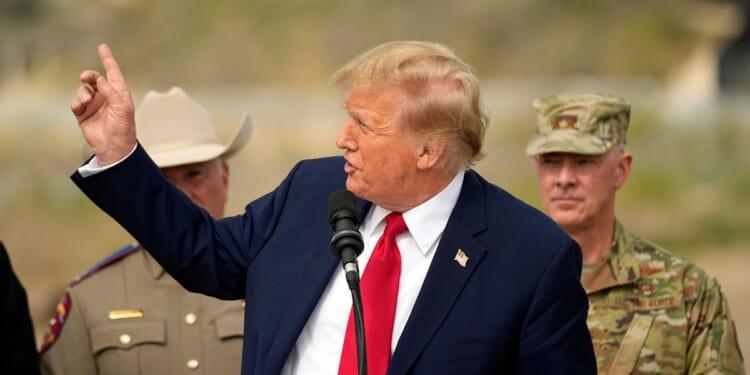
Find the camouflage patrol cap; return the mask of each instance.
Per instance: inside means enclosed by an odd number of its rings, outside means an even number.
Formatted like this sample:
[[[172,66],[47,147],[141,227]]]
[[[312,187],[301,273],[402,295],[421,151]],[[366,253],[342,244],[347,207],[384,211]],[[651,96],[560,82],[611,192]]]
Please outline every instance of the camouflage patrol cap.
[[[531,156],[544,153],[561,152],[591,155],[596,155],[605,153],[615,144],[619,142],[625,143],[630,113],[630,105],[624,99],[614,96],[595,94],[564,94],[557,96],[534,100],[533,106],[537,111],[537,121],[535,134],[528,144],[526,150],[526,155]]]

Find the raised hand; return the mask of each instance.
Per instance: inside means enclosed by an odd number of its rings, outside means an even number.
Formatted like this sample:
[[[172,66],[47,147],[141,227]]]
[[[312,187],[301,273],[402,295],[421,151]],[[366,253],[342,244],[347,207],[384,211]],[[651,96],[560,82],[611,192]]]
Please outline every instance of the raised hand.
[[[133,100],[119,66],[107,44],[101,44],[98,48],[98,53],[105,70],[106,78],[96,71],[88,70],[81,73],[80,80],[84,85],[79,86],[76,93],[77,99],[71,103],[70,108],[75,116],[84,138],[94,152],[100,165],[104,166],[122,159],[130,153],[136,144],[136,135]]]

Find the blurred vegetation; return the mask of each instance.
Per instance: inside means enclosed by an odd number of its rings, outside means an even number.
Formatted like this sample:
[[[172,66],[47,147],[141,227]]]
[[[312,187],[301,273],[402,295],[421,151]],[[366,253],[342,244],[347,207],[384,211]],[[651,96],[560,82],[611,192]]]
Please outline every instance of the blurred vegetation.
[[[733,83],[733,93],[720,96],[710,85],[678,94],[699,94],[700,102],[674,101],[672,82],[699,45],[711,45],[718,53],[731,44],[734,57],[750,56],[750,51],[731,40],[749,40],[742,20],[748,1],[648,0],[617,1],[613,0],[468,0],[454,1],[402,0],[360,1],[326,0],[0,0],[0,235],[29,294],[36,323],[43,324],[67,281],[130,240],[128,235],[81,194],[67,178],[79,160],[81,137],[67,108],[83,69],[101,69],[95,50],[98,43],[109,43],[126,75],[137,103],[148,88],[163,90],[179,84],[207,108],[226,135],[233,131],[243,111],[249,111],[256,125],[249,146],[233,159],[228,212],[239,213],[248,201],[274,188],[297,159],[340,153],[333,144],[343,117],[338,94],[328,86],[328,75],[356,54],[387,40],[422,39],[446,43],[476,69],[482,81],[484,101],[492,120],[485,143],[489,156],[476,167],[486,178],[539,208],[538,194],[532,162],[523,153],[535,120],[530,103],[534,98],[569,91],[605,92],[626,97],[633,103],[628,149],[635,154],[633,174],[618,196],[618,215],[629,229],[690,258],[705,253],[726,254],[739,249],[745,255],[750,244],[750,117],[746,82],[750,81],[750,65],[745,59],[732,62],[723,79]],[[750,322],[741,321],[742,335],[750,346]],[[711,7],[739,3],[735,10]]]
[[[5,69],[11,63],[31,77],[59,82],[70,78],[66,72],[99,66],[93,51],[98,43],[109,42],[132,82],[151,85],[212,83],[226,85],[268,82],[276,84],[317,82],[355,54],[383,41],[399,39],[430,39],[452,46],[484,76],[553,76],[579,74],[664,77],[675,64],[685,58],[701,34],[687,21],[695,17],[697,1],[673,0],[652,1],[570,0],[551,2],[544,0],[473,0],[451,1],[420,0],[402,1],[386,0],[374,2],[331,0],[196,0],[192,1],[176,0],[0,0],[0,44],[6,54]]]

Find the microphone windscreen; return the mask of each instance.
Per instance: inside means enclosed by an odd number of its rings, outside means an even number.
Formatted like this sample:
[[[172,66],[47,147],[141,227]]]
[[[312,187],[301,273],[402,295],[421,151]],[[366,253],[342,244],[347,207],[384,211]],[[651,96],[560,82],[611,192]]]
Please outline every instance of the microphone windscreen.
[[[342,189],[333,193],[329,199],[328,206],[329,224],[334,225],[337,220],[344,217],[350,218],[355,226],[359,224],[359,218],[358,211],[354,194],[346,189]]]

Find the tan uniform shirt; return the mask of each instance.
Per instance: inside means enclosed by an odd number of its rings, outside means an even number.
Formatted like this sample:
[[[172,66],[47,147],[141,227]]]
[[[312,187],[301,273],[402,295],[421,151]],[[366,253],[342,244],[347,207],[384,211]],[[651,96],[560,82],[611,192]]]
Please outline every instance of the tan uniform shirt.
[[[186,291],[158,265],[150,255],[139,247],[132,247],[114,259],[104,260],[109,263],[84,275],[72,283],[58,307],[58,314],[52,321],[42,352],[42,366],[44,374],[72,374],[77,375],[100,374],[112,375],[123,374],[240,374],[244,308],[243,301],[224,301]]]
[[[612,251],[602,265],[583,277],[582,281],[591,302],[587,322],[591,333],[600,374],[744,374],[743,358],[737,340],[735,327],[725,298],[717,281],[691,262],[674,255],[652,243],[626,232],[620,223],[616,222]]]

